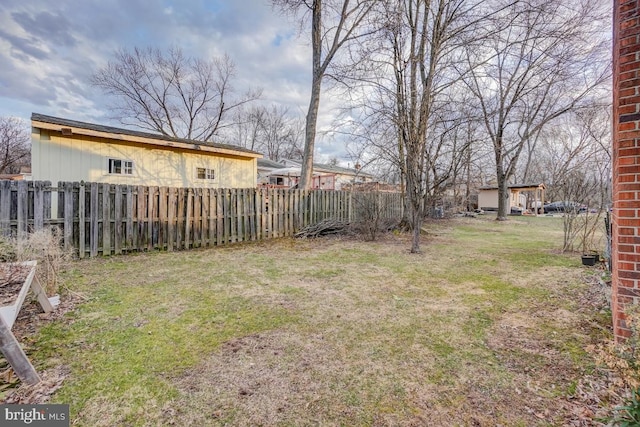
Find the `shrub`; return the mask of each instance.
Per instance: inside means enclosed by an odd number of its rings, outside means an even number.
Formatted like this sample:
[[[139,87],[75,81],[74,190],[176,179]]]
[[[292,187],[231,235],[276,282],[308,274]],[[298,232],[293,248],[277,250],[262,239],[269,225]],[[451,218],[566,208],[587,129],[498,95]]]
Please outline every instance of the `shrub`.
[[[67,251],[62,248],[62,237],[59,229],[54,227],[49,229],[43,229],[27,235],[26,238],[19,240],[11,239],[4,237],[0,239],[0,261],[7,262],[36,260],[37,264],[36,274],[40,282],[45,289],[48,295],[57,293],[58,289],[57,277],[63,265],[67,262],[72,259],[73,255],[72,251]]]

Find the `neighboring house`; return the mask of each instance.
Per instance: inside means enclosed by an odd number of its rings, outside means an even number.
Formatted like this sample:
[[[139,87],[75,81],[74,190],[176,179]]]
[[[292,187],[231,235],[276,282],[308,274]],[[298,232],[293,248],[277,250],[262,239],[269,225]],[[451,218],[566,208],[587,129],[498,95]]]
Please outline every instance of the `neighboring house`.
[[[257,174],[258,184],[269,184],[269,178],[272,173],[276,170],[286,168],[286,165],[273,161],[269,159],[262,158],[257,160]]]
[[[364,172],[358,168],[354,169],[324,164],[313,163],[313,189],[330,189],[341,190],[343,185],[357,183],[371,182],[376,178],[368,173]],[[289,159],[286,159],[281,162],[292,171],[287,175],[293,178],[295,172],[297,175],[297,179],[299,179],[302,161]]]
[[[509,207],[519,207],[525,209],[542,206],[544,200],[545,190],[544,184],[520,184],[508,186],[510,193],[510,198]],[[488,211],[497,211],[498,207],[498,186],[484,186],[479,188],[478,199],[478,207],[483,210]]]
[[[216,188],[255,188],[257,179],[257,159],[262,158],[261,154],[236,146],[175,138],[166,136],[81,122],[34,113],[31,118],[32,130],[32,180],[49,180],[55,185],[61,181],[80,181],[152,186]]]

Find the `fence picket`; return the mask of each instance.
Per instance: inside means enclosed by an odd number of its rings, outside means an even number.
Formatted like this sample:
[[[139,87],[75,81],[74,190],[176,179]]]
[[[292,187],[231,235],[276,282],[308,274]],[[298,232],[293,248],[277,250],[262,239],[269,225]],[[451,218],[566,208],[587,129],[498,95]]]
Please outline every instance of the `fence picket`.
[[[17,186],[17,224],[18,238],[20,239],[25,237],[27,233],[28,215],[28,192],[27,181],[18,181]]]
[[[72,247],[73,243],[73,219],[74,221],[73,212],[73,183],[67,182],[62,184],[64,195],[64,226],[63,237],[65,250],[69,251]]]
[[[4,180],[0,182],[0,228],[2,231],[3,235],[7,235],[7,236],[11,234],[11,226],[10,222],[11,214],[11,203],[12,185],[12,181]]]
[[[86,254],[85,255],[86,237],[86,189],[84,183],[81,183],[78,188],[78,229],[79,233],[78,240],[78,254],[80,258],[84,258]]]
[[[99,230],[98,217],[98,183],[91,183],[90,190],[91,191],[90,196],[90,256],[95,258],[98,254],[98,234]]]
[[[115,192],[114,193],[114,254],[118,255],[122,253],[123,235],[122,207],[123,197],[123,186],[117,184],[114,188]]]

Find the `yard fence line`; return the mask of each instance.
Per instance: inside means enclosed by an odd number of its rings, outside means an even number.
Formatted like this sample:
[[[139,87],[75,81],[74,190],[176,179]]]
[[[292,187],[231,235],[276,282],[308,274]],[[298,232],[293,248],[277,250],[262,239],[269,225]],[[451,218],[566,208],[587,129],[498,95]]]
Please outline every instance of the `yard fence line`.
[[[0,233],[21,238],[28,233],[52,226],[60,227],[65,249],[75,249],[80,258],[157,249],[170,251],[292,236],[303,227],[328,219],[348,221],[365,220],[371,216],[372,199],[379,218],[401,218],[402,202],[400,193],[369,193],[321,190],[259,189],[252,188],[226,189],[155,187],[95,183],[61,182],[54,188],[49,181],[11,181],[1,180],[0,185]]]

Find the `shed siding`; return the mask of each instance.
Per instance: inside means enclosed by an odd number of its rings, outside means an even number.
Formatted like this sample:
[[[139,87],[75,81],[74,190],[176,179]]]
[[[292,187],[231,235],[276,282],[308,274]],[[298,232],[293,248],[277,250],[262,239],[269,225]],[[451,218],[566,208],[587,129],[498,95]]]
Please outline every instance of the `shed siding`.
[[[478,207],[482,209],[487,209],[485,208],[493,209],[497,209],[498,205],[498,189],[494,190],[481,190],[478,195]]]
[[[32,160],[34,180],[67,181],[107,182],[115,184],[179,187],[240,188],[250,188],[256,186],[256,159],[223,157],[215,154],[180,151],[178,150],[148,148],[137,144],[79,135],[68,137],[42,129],[34,129],[32,133]],[[134,161],[133,175],[117,175],[108,173],[109,158]],[[215,171],[215,180],[199,180],[196,176],[196,167],[212,169]]]

